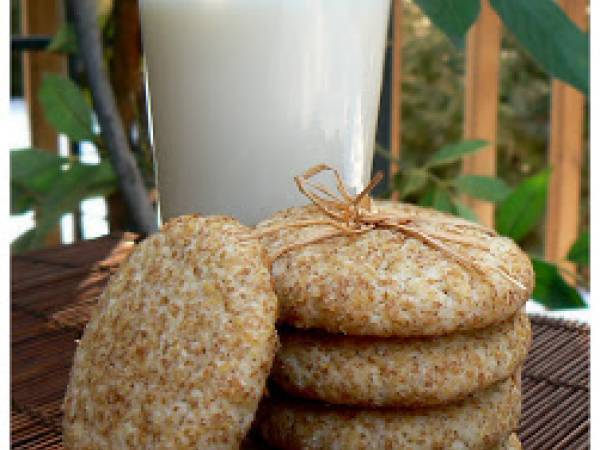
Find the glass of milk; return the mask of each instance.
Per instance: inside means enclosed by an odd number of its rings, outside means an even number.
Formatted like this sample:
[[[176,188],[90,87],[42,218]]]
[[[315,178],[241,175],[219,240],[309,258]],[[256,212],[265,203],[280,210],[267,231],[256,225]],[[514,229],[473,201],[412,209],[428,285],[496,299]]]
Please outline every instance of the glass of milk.
[[[358,191],[368,183],[371,170],[382,75],[390,0],[141,0],[140,8],[162,220],[186,213],[228,214],[251,226],[278,210],[307,202],[298,191],[292,178],[315,164],[326,163],[339,169],[351,190]]]

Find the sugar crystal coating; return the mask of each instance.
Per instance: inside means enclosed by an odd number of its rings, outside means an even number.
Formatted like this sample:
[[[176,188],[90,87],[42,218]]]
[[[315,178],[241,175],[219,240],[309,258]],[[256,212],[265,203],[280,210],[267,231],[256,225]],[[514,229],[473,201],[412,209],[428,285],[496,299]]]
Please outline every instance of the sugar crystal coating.
[[[512,433],[507,439],[501,446],[499,446],[497,450],[522,450],[522,446],[520,441],[516,433]]]
[[[231,218],[184,216],[167,223],[162,230],[141,242],[110,281],[102,294],[96,311],[86,328],[76,352],[64,404],[63,438],[66,449],[233,449],[238,447],[252,420],[266,381],[276,346],[275,319],[277,307],[263,250],[256,239],[241,239],[250,231]]]
[[[527,316],[523,310],[505,321],[487,328],[444,336],[423,338],[402,338],[335,335],[315,330],[307,331],[285,328],[279,331],[281,345],[274,362],[271,377],[280,388],[293,395],[309,399],[344,405],[379,406],[421,406],[445,404],[464,397],[510,376],[524,361],[531,342],[531,327]]]
[[[305,402],[295,399],[270,398],[262,401],[258,416],[258,425],[264,439],[275,447],[288,450],[304,449],[309,450],[327,449],[334,450],[404,449],[419,450],[443,449],[456,450],[462,449],[485,450],[499,446],[518,425],[521,399],[519,373],[514,376],[477,393],[463,401],[440,407],[421,409],[362,409]]]
[[[279,257],[273,262],[272,271],[276,293],[279,299],[279,321],[298,328],[319,328],[330,332],[355,335],[397,336],[439,335],[461,330],[478,329],[505,320],[516,313],[529,297],[533,288],[534,273],[528,257],[510,239],[494,235],[493,231],[483,228],[466,232],[465,237],[484,247],[447,242],[448,246],[468,259],[487,266],[502,268],[526,288],[522,290],[495,271],[483,273],[469,269],[444,253],[414,238],[393,230],[376,229],[358,236],[340,236],[297,248]],[[261,240],[270,255],[282,248],[319,236],[333,228],[323,225],[304,227],[285,227],[274,233],[265,234]],[[326,216],[313,205],[280,211],[257,226],[258,231],[303,220],[322,219]],[[399,203],[378,203],[377,208],[421,219],[444,219],[453,227],[464,227],[468,222],[433,210]],[[447,231],[448,227],[432,222],[423,226],[423,230],[432,232]]]

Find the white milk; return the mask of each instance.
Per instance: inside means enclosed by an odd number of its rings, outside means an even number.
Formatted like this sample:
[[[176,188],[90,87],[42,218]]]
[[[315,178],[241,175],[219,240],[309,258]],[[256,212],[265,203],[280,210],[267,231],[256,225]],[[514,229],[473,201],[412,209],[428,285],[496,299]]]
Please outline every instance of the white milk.
[[[305,203],[292,178],[316,163],[327,163],[341,170],[346,183],[356,191],[367,183],[370,176],[381,83],[389,6],[389,0],[141,0],[141,6],[144,46],[148,76],[162,219],[190,212],[233,215],[250,226],[279,209]]]

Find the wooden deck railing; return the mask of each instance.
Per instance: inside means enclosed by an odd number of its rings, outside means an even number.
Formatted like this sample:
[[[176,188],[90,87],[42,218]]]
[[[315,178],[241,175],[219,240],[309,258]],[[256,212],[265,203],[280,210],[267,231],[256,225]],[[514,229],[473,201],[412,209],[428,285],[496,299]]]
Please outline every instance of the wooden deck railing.
[[[67,58],[63,55],[43,51],[45,52],[24,52],[23,59],[24,96],[28,107],[31,135],[31,146],[36,148],[58,153],[58,135],[55,129],[46,121],[42,107],[38,99],[38,93],[45,73],[67,74]],[[50,36],[56,34],[64,20],[64,9],[62,0],[21,0],[22,34],[26,36]],[[46,239],[47,245],[56,245],[60,243],[60,231],[57,227]]]
[[[554,80],[552,84],[552,99],[550,117],[550,132],[548,154],[548,165],[553,167],[547,203],[545,247],[546,258],[574,272],[573,264],[565,262],[566,253],[578,236],[584,115],[584,97],[578,91],[562,82]],[[465,173],[490,176],[496,176],[496,154],[500,58],[502,25],[497,15],[485,0],[478,18],[469,31],[466,47],[465,97],[464,116],[464,138],[469,139],[483,139],[491,143],[490,148],[464,159],[463,169]],[[402,0],[394,0],[392,27],[393,81],[391,99],[391,152],[397,159],[400,154],[401,119],[400,115],[401,95],[401,34]],[[582,28],[586,28],[587,0],[560,0],[566,13]],[[490,203],[472,200],[469,204],[483,223],[492,226],[494,219],[494,206]],[[390,173],[394,174],[398,167],[391,161]]]
[[[464,117],[464,139],[481,139],[491,143],[488,148],[464,159],[463,172],[470,174],[496,176],[496,153],[498,110],[500,55],[502,25],[498,16],[489,5],[487,0],[483,0],[479,18],[469,31],[466,46]],[[489,226],[494,226],[494,205],[488,202],[466,199],[467,203],[477,215],[481,222]]]
[[[563,264],[572,270],[564,260],[569,247],[578,235],[584,112],[584,98],[579,92],[562,82],[553,81],[548,158],[548,163],[553,169],[549,192],[546,224],[545,249],[547,259]],[[466,51],[464,137],[485,139],[491,143],[490,148],[465,159],[463,169],[466,173],[495,176],[500,60],[502,25],[495,12],[491,9],[486,0],[482,2],[482,9],[478,19],[469,32]],[[29,105],[33,146],[57,151],[57,135],[45,121],[35,96],[44,72],[66,72],[65,57],[39,52],[25,55],[24,73],[27,101]],[[392,71],[390,147],[392,155],[397,159],[401,153],[402,43],[402,0],[394,0],[392,12]],[[47,0],[43,2],[22,0],[24,32],[34,34],[53,34],[63,19],[60,13],[62,0]],[[561,4],[569,16],[581,27],[585,28],[587,0],[560,0]],[[470,199],[469,204],[484,224],[493,225],[494,209],[492,204]],[[395,162],[390,162],[390,176],[397,172],[398,168]],[[52,239],[58,240],[57,233]]]
[[[549,163],[553,170],[549,187],[549,199],[547,209],[545,252],[548,259],[561,263],[563,267],[571,272],[575,272],[574,264],[563,261],[570,247],[577,237],[579,230],[579,215],[581,192],[581,175],[583,151],[584,98],[581,93],[570,86],[558,80],[552,80],[552,94],[549,147],[548,153]],[[586,16],[587,0],[561,0],[560,3],[571,18],[583,30],[586,26]]]

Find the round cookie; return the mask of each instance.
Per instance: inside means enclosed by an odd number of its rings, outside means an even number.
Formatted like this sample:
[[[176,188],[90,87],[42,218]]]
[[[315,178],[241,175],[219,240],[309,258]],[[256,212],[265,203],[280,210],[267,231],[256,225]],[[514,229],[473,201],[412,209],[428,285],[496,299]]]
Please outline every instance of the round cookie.
[[[275,447],[288,450],[307,449],[313,450],[322,449],[366,450],[371,449],[412,449],[487,450],[499,445],[517,426],[520,413],[520,377],[516,375],[457,403],[437,408],[417,409],[359,409],[315,403],[306,403],[293,399],[267,399],[262,402],[258,415],[258,426],[264,439]]]
[[[256,239],[241,238],[251,231],[231,218],[184,216],[167,223],[162,230],[139,244],[113,277],[100,297],[98,307],[86,328],[75,354],[70,380],[64,403],[63,438],[65,447],[71,449],[163,449],[184,448],[237,449],[250,425],[265,385],[277,342],[275,324],[277,306],[262,248]]]
[[[296,247],[273,260],[272,271],[276,293],[279,299],[279,318],[281,322],[299,328],[315,328],[352,335],[397,336],[443,335],[462,330],[482,328],[504,320],[516,313],[529,297],[533,287],[534,274],[528,257],[510,239],[498,236],[491,230],[433,210],[400,203],[377,203],[379,211],[398,213],[420,223],[422,231],[435,233],[462,230],[461,235],[468,243],[446,243],[447,247],[464,256],[467,260],[506,270],[522,287],[512,283],[496,271],[484,273],[467,268],[445,253],[401,232],[384,229],[376,229],[357,236],[339,236],[303,246],[297,244],[333,231],[329,225],[288,226],[303,220],[319,220],[327,217],[314,205],[292,208],[279,212],[257,226],[261,241],[270,255],[276,255],[283,248]]]
[[[334,404],[368,406],[423,406],[445,404],[464,397],[510,376],[523,364],[531,342],[531,328],[527,315],[522,311],[506,321],[483,329],[430,338],[389,338],[358,336],[334,335],[314,330],[308,331],[285,328],[279,331],[281,345],[276,355],[270,377],[282,390],[299,397],[323,401]]]

